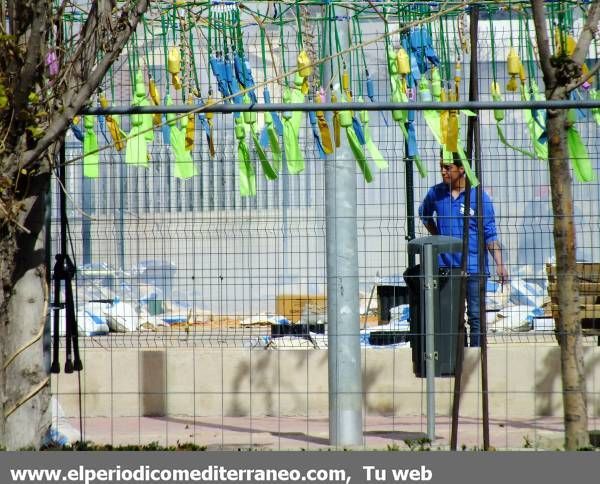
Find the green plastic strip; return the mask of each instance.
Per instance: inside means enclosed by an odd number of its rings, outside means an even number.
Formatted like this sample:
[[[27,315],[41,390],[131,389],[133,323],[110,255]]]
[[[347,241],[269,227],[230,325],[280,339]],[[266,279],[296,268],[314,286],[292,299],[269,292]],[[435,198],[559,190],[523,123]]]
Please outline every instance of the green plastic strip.
[[[567,143],[570,160],[571,160],[576,177],[581,182],[591,182],[596,180],[595,173],[585,145],[577,129],[573,125],[567,129]]]
[[[531,152],[521,148],[515,146],[510,144],[506,138],[499,123],[496,123],[497,127],[497,131],[501,142],[506,146],[513,150],[518,152],[530,158],[535,159],[537,158],[535,154]]]
[[[238,167],[239,181],[239,190],[241,196],[256,196],[256,186],[255,173],[250,158],[250,154],[247,146],[245,140],[239,140],[238,149],[238,159],[239,163]]]
[[[126,163],[138,166],[148,167],[148,158],[147,141],[142,133],[143,127],[141,116],[140,114],[135,114],[131,116],[132,118],[132,127],[128,136],[129,138],[126,145]],[[139,117],[138,120],[134,118]]]
[[[267,128],[267,133],[271,150],[273,157],[273,162],[272,166],[277,176],[281,169],[282,157],[282,153],[280,145],[278,136],[271,117],[271,113],[265,113],[265,117],[271,118],[271,120],[266,122]]]
[[[379,170],[386,170],[389,166],[388,162],[385,159],[378,148],[373,141],[370,131],[370,128],[368,122],[363,124],[363,131],[365,138],[365,146],[370,156]]]
[[[534,118],[531,110],[524,110],[524,118],[533,144],[535,156],[540,159],[548,159],[548,153],[547,144],[539,143],[539,138],[542,134],[543,130],[538,121],[540,121],[539,117],[537,122]],[[540,100],[544,98],[537,90],[537,85],[530,83],[533,93],[534,100]],[[522,85],[521,90],[522,99],[526,101],[530,100],[531,97],[527,91],[526,87]],[[542,112],[538,111],[538,117]]]
[[[348,140],[351,150],[364,177],[367,183],[372,183],[373,177],[370,167],[368,163],[362,146],[359,141],[354,129],[351,125],[346,128],[346,132]]]
[[[198,174],[196,167],[191,156],[191,152],[185,149],[185,129],[172,125],[170,128],[170,141],[175,161],[174,172],[174,177],[181,179],[188,179]]]
[[[175,162],[174,171],[174,177],[182,179],[188,179],[198,174],[197,169],[192,159],[191,152],[185,149],[185,127],[177,127],[177,115],[173,113],[166,113],[167,123],[170,129],[170,141],[173,157]],[[165,104],[168,106],[174,104],[170,94],[165,97]]]
[[[84,118],[84,126],[85,130],[83,144],[83,173],[86,178],[99,178],[99,149],[97,137],[94,127],[94,117],[87,115]]]
[[[288,170],[290,174],[297,174],[303,172],[305,167],[305,161],[299,143],[299,133],[302,115],[301,111],[294,111],[289,117],[283,116],[283,125],[284,129],[283,136],[284,148]],[[299,89],[290,89],[290,103],[300,103],[304,101],[304,96]]]
[[[256,131],[252,130],[251,134],[256,152],[264,172],[265,176],[268,180],[275,180],[278,178],[278,174],[269,162],[263,148],[262,147]]]
[[[421,177],[424,178],[428,175],[428,170],[427,170],[425,165],[419,156],[415,156],[414,158],[413,156],[413,160]]]

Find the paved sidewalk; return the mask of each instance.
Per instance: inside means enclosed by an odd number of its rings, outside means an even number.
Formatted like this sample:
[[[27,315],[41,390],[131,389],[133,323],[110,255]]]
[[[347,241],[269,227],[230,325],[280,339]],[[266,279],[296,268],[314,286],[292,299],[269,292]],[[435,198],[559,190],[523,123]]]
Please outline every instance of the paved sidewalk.
[[[337,449],[329,445],[328,434],[328,418],[287,417],[225,417],[169,418],[127,417],[123,418],[88,418],[83,420],[83,439],[98,444],[110,444],[115,445],[136,444],[145,445],[153,441],[162,446],[190,443],[205,446],[210,450],[322,450]],[[541,449],[556,450],[562,448],[563,436],[563,419],[556,417],[541,417],[536,419],[518,420],[490,420],[490,445],[497,450],[508,450]],[[365,418],[362,444],[351,449],[356,450],[386,450],[390,449],[407,450],[410,444],[419,449],[418,440],[426,438],[427,421],[425,416],[405,417],[392,417],[370,416]],[[458,447],[467,450],[476,450],[483,448],[483,429],[481,420],[464,418],[459,421]],[[436,438],[431,446],[432,450],[448,450],[452,419],[440,416],[436,420]],[[79,440],[79,419],[65,419],[63,424],[73,425],[69,433],[74,439]],[[589,421],[589,429],[600,429],[600,417]]]

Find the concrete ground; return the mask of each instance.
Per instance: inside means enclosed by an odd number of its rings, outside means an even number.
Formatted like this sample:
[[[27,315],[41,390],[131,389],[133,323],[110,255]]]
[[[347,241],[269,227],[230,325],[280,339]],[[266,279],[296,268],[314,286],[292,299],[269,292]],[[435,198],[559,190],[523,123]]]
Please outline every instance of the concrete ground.
[[[83,440],[99,444],[123,445],[128,444],[146,445],[153,441],[162,446],[190,443],[205,446],[210,450],[318,450],[341,449],[329,445],[328,434],[328,418],[287,417],[199,417],[195,418],[133,417],[107,418],[95,417],[83,419]],[[563,448],[563,419],[556,417],[540,417],[535,419],[490,420],[490,445],[497,450],[522,450],[526,449],[555,450]],[[348,448],[354,450],[407,450],[420,448],[418,441],[427,437],[427,421],[425,416],[401,417],[368,416],[364,420],[363,440],[360,445]],[[483,428],[481,419],[461,418],[458,429],[458,449],[475,450],[483,448]],[[438,416],[435,423],[436,438],[430,447],[433,450],[448,450],[451,430],[451,418]],[[71,418],[62,420],[63,427],[70,426],[69,433],[72,440],[79,440],[80,420]],[[600,417],[589,421],[589,430],[600,429]]]

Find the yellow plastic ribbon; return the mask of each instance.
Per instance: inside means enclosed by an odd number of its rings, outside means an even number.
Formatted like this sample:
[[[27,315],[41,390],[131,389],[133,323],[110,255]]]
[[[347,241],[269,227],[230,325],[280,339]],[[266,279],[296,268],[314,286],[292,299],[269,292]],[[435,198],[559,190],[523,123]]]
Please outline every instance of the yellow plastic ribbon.
[[[193,151],[194,144],[195,140],[195,113],[191,113],[187,115],[187,123],[185,133],[185,149],[188,151]]]
[[[121,130],[118,117],[115,115],[106,115],[105,118],[107,127],[115,148],[118,152],[125,148],[125,133]],[[109,102],[102,94],[99,98],[100,103],[103,108],[107,108],[109,106]]]
[[[334,137],[335,147],[341,147],[341,129],[339,115],[339,111],[334,111],[333,116],[333,121]],[[331,103],[337,103],[338,99],[335,93],[332,93],[331,98]]]
[[[321,110],[316,111],[317,120],[317,124],[320,132],[321,142],[323,149],[326,154],[332,154],[334,150],[329,126],[327,122],[323,111]],[[325,95],[322,87],[319,92],[315,96],[315,102],[318,104],[324,102],[324,97]]]
[[[167,69],[171,76],[172,84],[175,89],[178,90],[182,88],[181,80],[179,75],[181,68],[181,56],[180,51],[178,47],[172,47],[169,51],[167,61]]]
[[[214,112],[206,112],[205,116],[209,127],[208,141],[209,153],[212,158],[215,154],[213,130],[213,124]],[[214,99],[212,99],[210,92],[205,104],[208,106],[215,103]]]
[[[507,91],[516,92],[518,89],[517,77],[520,75],[520,71],[521,61],[517,52],[514,47],[510,47],[507,57],[507,71],[510,76],[509,80],[506,87]]]

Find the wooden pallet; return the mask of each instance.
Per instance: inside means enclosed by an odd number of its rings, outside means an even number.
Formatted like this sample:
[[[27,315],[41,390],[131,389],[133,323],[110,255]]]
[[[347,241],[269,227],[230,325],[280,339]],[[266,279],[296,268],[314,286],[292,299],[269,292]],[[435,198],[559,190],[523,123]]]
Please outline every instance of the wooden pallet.
[[[581,282],[596,283],[600,284],[600,262],[598,263],[578,263],[576,268],[578,280]],[[556,271],[556,266],[553,264],[546,264],[546,273],[550,283],[556,282],[560,278]]]
[[[582,331],[584,335],[600,335],[600,263],[577,263],[577,275],[579,294],[579,308],[582,327]],[[560,277],[556,272],[556,266],[552,264],[546,264],[546,271],[549,283],[548,292],[551,298],[551,312],[554,319],[558,319],[558,288],[561,282]]]
[[[600,319],[600,304],[580,304],[579,306],[580,314],[581,319]],[[552,304],[552,314],[554,318],[558,317],[558,304]]]

